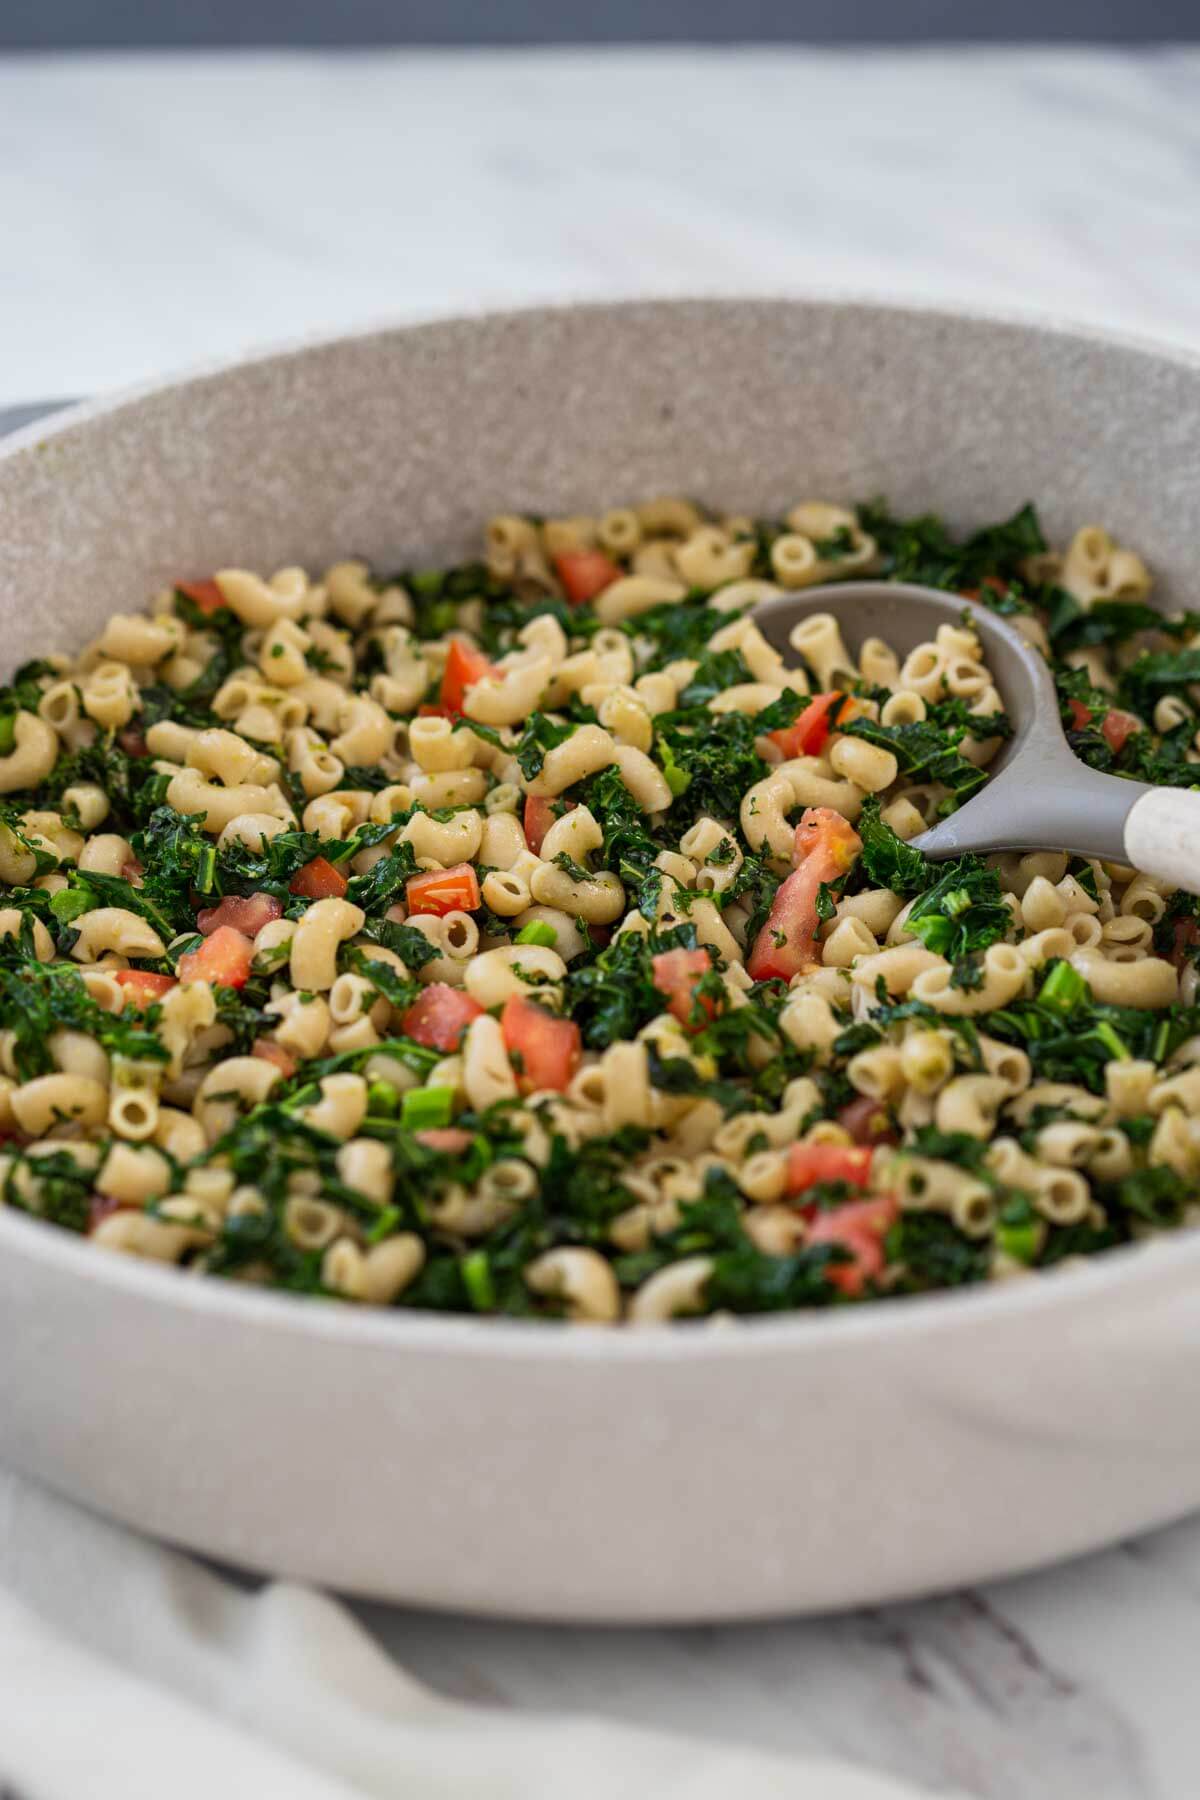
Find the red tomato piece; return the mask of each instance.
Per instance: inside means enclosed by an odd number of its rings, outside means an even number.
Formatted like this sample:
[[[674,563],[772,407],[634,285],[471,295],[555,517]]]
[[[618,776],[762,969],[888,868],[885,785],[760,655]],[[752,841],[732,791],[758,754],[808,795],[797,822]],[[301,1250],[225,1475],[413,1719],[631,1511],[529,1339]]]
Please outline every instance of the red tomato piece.
[[[1172,945],[1168,959],[1181,971],[1186,968],[1191,960],[1188,953],[1200,939],[1200,925],[1195,918],[1180,918],[1174,923],[1172,935]]]
[[[404,1034],[425,1046],[447,1052],[456,1050],[467,1027],[484,1010],[461,989],[442,983],[432,983],[425,987],[402,1017],[401,1028]]]
[[[1115,755],[1119,755],[1129,737],[1142,728],[1141,722],[1135,715],[1120,709],[1110,709],[1105,716],[1101,728],[1104,737]]]
[[[229,896],[221,900],[218,905],[199,910],[196,920],[197,929],[207,937],[225,927],[252,939],[268,923],[282,916],[283,908],[281,902],[272,895],[259,892],[247,897]]]
[[[787,1174],[787,1194],[795,1196],[820,1183],[841,1182],[860,1188],[865,1186],[870,1176],[873,1153],[870,1147],[805,1142],[794,1144],[789,1148]]]
[[[790,726],[770,732],[768,736],[780,749],[785,760],[805,755],[819,754],[829,735],[833,724],[846,717],[853,704],[852,699],[833,691],[817,694]]]
[[[440,693],[441,706],[450,717],[461,716],[466,689],[493,672],[493,665],[483,651],[457,637],[451,643],[444,669]]]
[[[538,796],[526,796],[523,817],[523,825],[527,846],[535,854],[539,854],[545,835],[556,820],[566,811],[573,810],[577,802],[560,800],[554,801]]]
[[[1072,729],[1077,730],[1085,729],[1090,723],[1092,715],[1088,705],[1076,698],[1070,698],[1067,703],[1072,716]]]
[[[216,986],[243,987],[250,976],[253,948],[250,939],[229,925],[223,923],[210,934],[200,948],[181,957],[177,966],[180,981],[204,980]]]
[[[318,856],[302,867],[292,879],[289,885],[289,893],[314,900],[331,897],[340,898],[345,896],[348,886],[347,878],[324,857]]]
[[[506,1001],[500,1020],[504,1043],[510,1055],[519,1059],[518,1083],[524,1091],[564,1090],[580,1063],[582,1052],[581,1032],[572,1021],[559,1018],[523,997],[515,996]]]
[[[409,915],[430,914],[441,916],[457,910],[472,911],[480,907],[481,898],[477,874],[471,864],[465,862],[442,870],[427,871],[409,878],[406,887],[406,902]]]
[[[1009,591],[1009,584],[997,576],[987,576],[982,579],[981,586],[989,588],[999,596],[1005,596]],[[975,587],[960,591],[965,599],[977,602],[981,599],[981,587]]]
[[[621,568],[600,550],[582,549],[561,553],[553,558],[554,565],[571,604],[581,604],[587,602],[622,576]]]
[[[132,1003],[140,1010],[147,1007],[176,985],[176,978],[172,976],[138,969],[129,968],[115,971],[115,980],[126,990],[126,1004]]]
[[[472,1143],[472,1134],[463,1128],[449,1127],[429,1128],[414,1133],[415,1141],[430,1149],[446,1154],[461,1155]]]
[[[858,1145],[896,1144],[899,1140],[890,1124],[886,1110],[880,1101],[861,1095],[838,1110],[838,1121]]]
[[[205,613],[210,615],[226,607],[227,603],[217,584],[213,579],[189,582],[177,581],[174,586],[185,595]]]
[[[691,1029],[701,1029],[701,1024],[693,1021],[694,995],[697,984],[713,966],[707,948],[691,949],[679,948],[656,954],[652,959],[653,981],[656,988],[668,998],[668,1010],[683,1024]],[[712,1001],[703,996],[700,1003],[706,1015],[711,1018],[714,1010]]]
[[[254,1041],[251,1052],[253,1056],[273,1064],[280,1069],[285,1079],[290,1079],[296,1072],[299,1065],[296,1058],[280,1044],[273,1039],[260,1037]]]
[[[845,874],[861,849],[861,839],[846,820],[831,808],[808,808],[796,829],[794,856],[798,866],[778,889],[768,919],[759,933],[745,966],[755,981],[776,978],[788,980],[805,969],[819,966],[817,900],[819,887]]]
[[[104,1220],[119,1210],[128,1209],[128,1203],[120,1201],[111,1196],[93,1192],[89,1199],[88,1212],[87,1235],[92,1234]]]
[[[883,1238],[899,1215],[899,1204],[893,1195],[884,1195],[849,1203],[817,1215],[809,1226],[805,1241],[807,1245],[826,1243],[839,1244],[852,1253],[854,1261],[831,1266],[827,1271],[828,1280],[849,1296],[859,1296],[866,1281],[878,1277],[884,1266]]]
[[[118,732],[116,741],[125,754],[133,758],[145,758],[149,753],[143,732],[138,726],[130,725]]]

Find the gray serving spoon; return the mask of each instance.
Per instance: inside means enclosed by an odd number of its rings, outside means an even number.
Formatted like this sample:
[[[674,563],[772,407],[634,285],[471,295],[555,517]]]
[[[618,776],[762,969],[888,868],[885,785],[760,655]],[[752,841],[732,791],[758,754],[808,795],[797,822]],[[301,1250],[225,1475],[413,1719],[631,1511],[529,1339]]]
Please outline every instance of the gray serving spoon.
[[[1076,757],[1065,740],[1054,682],[1045,660],[1005,618],[956,594],[914,585],[864,580],[815,587],[766,600],[751,615],[769,644],[787,655],[794,626],[816,613],[830,613],[838,622],[846,649],[856,657],[865,639],[879,636],[903,657],[919,644],[930,641],[942,623],[958,624],[968,611],[1014,731],[990,766],[991,780],[956,813],[911,841],[931,858],[940,859],[971,851],[1052,850],[1130,865],[1166,883],[1200,894],[1200,792],[1155,786],[1097,772]]]

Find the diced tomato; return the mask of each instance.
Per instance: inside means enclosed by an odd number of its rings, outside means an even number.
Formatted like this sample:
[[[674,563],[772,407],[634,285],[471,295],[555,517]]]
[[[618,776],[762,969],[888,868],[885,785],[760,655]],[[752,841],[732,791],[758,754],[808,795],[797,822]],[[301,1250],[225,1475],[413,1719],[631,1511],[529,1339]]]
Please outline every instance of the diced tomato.
[[[797,973],[820,964],[817,943],[817,899],[819,887],[846,874],[861,849],[861,839],[847,821],[831,808],[809,808],[803,813],[796,831],[794,856],[798,866],[779,888],[767,920],[759,933],[745,967],[755,980],[778,978],[789,980]]]
[[[440,916],[457,910],[472,911],[480,907],[481,898],[477,874],[471,864],[465,862],[442,870],[427,871],[409,878],[406,885],[406,902],[409,915],[431,914]]]
[[[506,1001],[500,1020],[504,1043],[511,1056],[519,1060],[518,1083],[524,1091],[565,1090],[580,1063],[582,1051],[581,1034],[578,1026],[569,1020],[559,1018],[519,995]]]
[[[1110,709],[1102,722],[1101,730],[1114,755],[1119,755],[1129,737],[1134,733],[1142,729],[1141,722],[1135,715],[1120,709]]]
[[[249,896],[229,896],[221,900],[216,906],[202,909],[197,913],[196,928],[207,937],[225,927],[252,939],[268,923],[281,917],[283,910],[282,903],[270,894],[257,892]]]
[[[898,1201],[891,1194],[848,1203],[817,1215],[810,1224],[805,1241],[808,1246],[824,1243],[839,1244],[852,1253],[854,1261],[830,1266],[827,1272],[829,1281],[851,1297],[860,1294],[866,1281],[879,1275],[884,1266],[883,1238],[899,1215]]]
[[[562,553],[554,557],[554,565],[571,604],[586,603],[623,575],[621,568],[600,550],[582,549]]]
[[[446,1154],[460,1155],[472,1144],[472,1134],[463,1128],[453,1127],[426,1128],[414,1133],[415,1140],[426,1148]]]
[[[896,1144],[899,1140],[890,1124],[886,1110],[880,1101],[861,1094],[838,1111],[838,1121],[858,1145]]]
[[[423,703],[417,707],[417,713],[419,717],[451,717],[449,710],[445,706]]]
[[[205,613],[210,615],[226,607],[227,603],[220,589],[213,579],[189,582],[179,581],[175,583],[176,588],[187,596],[198,607]]]
[[[126,990],[126,1004],[132,1003],[139,1009],[144,1009],[176,985],[176,978],[169,975],[129,968],[115,971],[115,980]]]
[[[689,949],[679,948],[656,954],[652,959],[653,981],[658,991],[668,997],[669,1011],[687,1027],[700,1030],[703,1021],[693,1022],[696,986],[712,966],[711,958],[706,948]],[[712,1000],[701,996],[700,1004],[707,1017],[711,1017],[714,1010]]]
[[[1107,709],[1100,721],[1100,729],[1114,755],[1119,755],[1129,737],[1134,733],[1142,729],[1142,723],[1134,714],[1120,709]],[[1086,729],[1094,720],[1093,710],[1083,701],[1072,697],[1067,702],[1072,718],[1072,730]]]
[[[493,665],[482,650],[457,638],[452,641],[444,669],[440,693],[441,706],[449,717],[461,716],[466,689],[493,672]]]
[[[1168,959],[1181,971],[1188,967],[1191,959],[1188,953],[1200,940],[1200,923],[1194,917],[1184,917],[1176,920],[1173,926],[1172,937],[1172,945]]]
[[[224,924],[212,931],[200,948],[181,957],[178,964],[178,975],[181,982],[204,980],[214,985],[239,988],[244,986],[250,975],[253,952],[251,940],[231,926]]]
[[[404,1034],[425,1046],[447,1052],[456,1051],[467,1026],[484,1010],[461,989],[442,983],[432,983],[426,987],[402,1016],[401,1027]]]
[[[332,897],[341,899],[347,893],[348,879],[324,857],[318,856],[302,867],[289,883],[289,893],[314,900]]]
[[[254,1041],[251,1052],[253,1056],[273,1064],[280,1069],[285,1079],[290,1079],[296,1072],[299,1065],[296,1058],[282,1045],[273,1039],[260,1037]]]
[[[545,836],[549,829],[564,812],[574,809],[576,802],[549,799],[531,795],[526,797],[523,818],[524,833],[528,848],[535,854],[539,854]]]
[[[974,602],[979,602],[981,598],[981,588],[986,587],[999,596],[1005,596],[1009,591],[1009,584],[997,576],[987,576],[982,579],[981,586],[960,590],[963,597]]]
[[[785,760],[805,755],[820,754],[834,723],[842,719],[854,704],[850,697],[831,691],[816,695],[790,726],[770,732],[768,736],[780,749]]]
[[[104,1220],[119,1210],[128,1209],[128,1203],[108,1195],[94,1193],[89,1197],[88,1208],[87,1235],[93,1233]]]
[[[127,756],[137,759],[146,757],[149,753],[145,737],[140,727],[131,724],[117,733],[117,743]]]
[[[805,1142],[793,1144],[789,1149],[787,1172],[787,1194],[795,1196],[820,1183],[841,1182],[859,1188],[865,1186],[870,1176],[873,1153],[870,1147]]]

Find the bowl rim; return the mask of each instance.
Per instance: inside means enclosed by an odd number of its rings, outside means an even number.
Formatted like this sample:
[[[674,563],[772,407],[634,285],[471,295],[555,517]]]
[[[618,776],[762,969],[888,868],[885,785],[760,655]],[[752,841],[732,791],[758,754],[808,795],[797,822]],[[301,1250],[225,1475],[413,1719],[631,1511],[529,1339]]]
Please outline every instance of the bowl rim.
[[[221,1318],[231,1326],[336,1339],[374,1349],[408,1349],[471,1356],[481,1353],[518,1364],[551,1355],[581,1362],[692,1362],[781,1352],[824,1354],[832,1345],[861,1339],[908,1342],[985,1322],[1007,1327],[1069,1299],[1101,1303],[1114,1291],[1144,1290],[1148,1283],[1165,1295],[1164,1274],[1180,1276],[1200,1265],[1200,1227],[1183,1227],[1143,1242],[1119,1246],[1031,1279],[974,1284],[862,1304],[736,1316],[728,1328],[708,1318],[676,1320],[647,1327],[608,1326],[495,1315],[472,1315],[389,1307],[355,1307],[353,1303],[202,1276],[145,1258],[105,1252],[89,1240],[13,1208],[0,1206],[0,1253],[16,1255],[58,1275],[154,1305],[184,1306],[193,1315]]]
[[[564,1362],[671,1363],[786,1352],[824,1354],[830,1345],[861,1339],[906,1340],[970,1327],[976,1322],[1015,1323],[1070,1296],[1095,1302],[1116,1290],[1160,1284],[1167,1267],[1177,1276],[1200,1264],[1200,1229],[1183,1227],[1151,1240],[1120,1246],[1036,1279],[975,1284],[869,1304],[738,1316],[735,1329],[713,1329],[709,1319],[632,1329],[575,1324],[564,1332],[557,1321],[372,1308],[204,1277],[140,1258],[100,1253],[87,1239],[0,1204],[0,1249],[61,1275],[154,1305],[168,1305],[245,1326],[380,1349],[408,1348],[462,1356],[488,1355],[517,1364],[550,1356]],[[721,290],[542,301],[521,305],[383,315],[346,330],[310,332],[253,347],[236,356],[203,360],[156,378],[71,404],[0,438],[0,465],[67,432],[152,399],[262,365],[378,338],[437,329],[582,314],[691,312],[741,306],[766,311],[839,310],[1030,333],[1164,361],[1200,374],[1200,349],[1031,309],[1005,308],[891,297],[862,290],[807,289],[753,292]]]
[[[732,306],[768,310],[840,310],[1025,331],[1174,362],[1193,371],[1200,371],[1200,348],[1176,339],[1138,333],[1126,327],[1108,327],[1039,308],[988,307],[979,303],[895,296],[859,288],[765,288],[755,291],[718,285],[706,290],[603,296],[533,298],[524,304],[467,306],[449,311],[433,308],[381,313],[343,330],[315,329],[248,345],[239,354],[196,359],[139,382],[125,384],[94,396],[63,402],[59,409],[0,438],[0,463],[69,430],[162,394],[276,361],[373,339],[434,329],[569,315],[663,311],[688,312]],[[11,400],[6,407],[33,403]]]

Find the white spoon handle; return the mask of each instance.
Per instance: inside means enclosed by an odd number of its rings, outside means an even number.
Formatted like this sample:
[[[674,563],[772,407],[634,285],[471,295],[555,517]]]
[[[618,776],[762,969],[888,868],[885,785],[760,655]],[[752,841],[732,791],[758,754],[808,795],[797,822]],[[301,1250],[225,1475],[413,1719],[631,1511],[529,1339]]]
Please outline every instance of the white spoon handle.
[[[1125,849],[1127,862],[1152,877],[1194,893],[1200,893],[1200,791],[1157,788],[1139,797],[1131,809],[1125,823]]]

